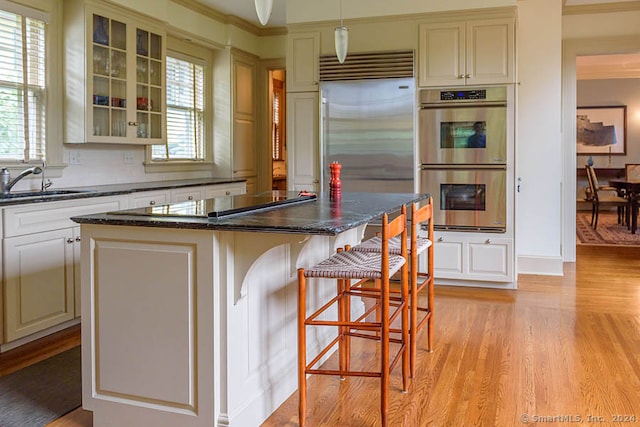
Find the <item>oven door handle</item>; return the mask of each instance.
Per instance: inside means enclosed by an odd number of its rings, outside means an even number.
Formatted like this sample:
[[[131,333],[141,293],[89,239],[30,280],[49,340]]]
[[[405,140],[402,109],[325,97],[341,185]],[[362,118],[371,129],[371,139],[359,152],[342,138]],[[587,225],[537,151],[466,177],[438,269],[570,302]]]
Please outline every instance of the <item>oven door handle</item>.
[[[484,102],[472,103],[459,104],[453,103],[435,103],[437,104],[429,103],[421,104],[420,109],[442,109],[465,108],[475,108],[498,107],[507,107],[507,103],[503,101],[494,101],[496,102],[489,101]]]
[[[459,164],[421,164],[420,167],[421,170],[507,170],[507,164],[465,164],[461,163]]]

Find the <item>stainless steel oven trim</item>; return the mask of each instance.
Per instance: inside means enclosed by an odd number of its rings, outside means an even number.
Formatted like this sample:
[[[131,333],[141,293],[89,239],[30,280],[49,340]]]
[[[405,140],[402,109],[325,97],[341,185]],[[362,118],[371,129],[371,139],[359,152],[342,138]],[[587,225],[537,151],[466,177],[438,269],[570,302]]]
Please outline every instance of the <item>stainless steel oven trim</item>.
[[[421,166],[420,171],[426,173],[438,173],[430,177],[435,178],[431,184],[424,185],[426,176],[421,173],[420,179],[421,191],[428,192],[434,196],[434,228],[443,231],[485,232],[498,233],[505,233],[507,229],[507,217],[506,194],[500,194],[507,184],[507,165],[481,165],[477,167],[466,164],[458,164],[454,165],[445,165]],[[443,181],[440,173],[452,172],[456,174],[460,172],[465,173],[474,172],[483,173],[482,183],[488,184],[494,193],[487,200],[491,207],[485,211],[479,216],[477,215],[458,213],[455,220],[447,215],[441,208],[441,201],[440,187]],[[449,184],[466,183],[464,176],[456,176],[451,175]],[[496,204],[488,201],[498,202]],[[446,221],[441,221],[446,218]]]

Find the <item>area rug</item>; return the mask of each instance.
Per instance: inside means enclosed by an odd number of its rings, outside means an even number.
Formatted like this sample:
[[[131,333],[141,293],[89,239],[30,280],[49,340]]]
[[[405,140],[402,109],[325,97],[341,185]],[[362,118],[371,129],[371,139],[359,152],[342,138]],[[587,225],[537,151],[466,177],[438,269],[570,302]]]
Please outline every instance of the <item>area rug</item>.
[[[576,217],[576,221],[577,243],[585,245],[613,245],[640,246],[640,229],[634,235],[628,230],[626,225],[617,224],[617,213],[613,212],[600,212],[598,221],[598,225],[596,230],[590,225],[591,217],[591,212],[578,211]]]
[[[80,347],[78,346],[45,360],[7,375],[0,378],[0,427],[41,427],[71,411],[81,405],[81,366]]]

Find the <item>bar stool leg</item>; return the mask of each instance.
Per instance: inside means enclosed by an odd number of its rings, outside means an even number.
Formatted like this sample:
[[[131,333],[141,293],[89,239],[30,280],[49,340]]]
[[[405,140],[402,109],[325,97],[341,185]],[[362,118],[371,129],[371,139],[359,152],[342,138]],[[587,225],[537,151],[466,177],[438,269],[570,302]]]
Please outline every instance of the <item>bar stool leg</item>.
[[[382,427],[388,427],[389,397],[389,367],[390,363],[389,358],[389,299],[388,286],[381,285],[381,293],[380,310],[381,322],[381,400],[380,404],[381,414],[381,423]]]
[[[343,308],[344,309],[343,316],[343,320],[350,321],[351,306],[350,302],[350,297],[348,293],[350,289],[351,284],[350,280],[344,280],[344,285],[343,289],[345,293],[345,298]],[[350,335],[351,331],[348,325],[345,329],[345,338],[344,342],[345,346],[345,369],[350,370],[351,341],[351,337]]]
[[[417,313],[418,302],[417,287],[418,274],[417,273],[417,262],[414,262],[414,257],[418,257],[412,251],[411,258],[411,314],[410,337],[410,367],[411,377],[415,378],[415,361],[417,353],[417,342],[416,333],[418,324]]]
[[[409,322],[409,298],[407,265],[402,267],[402,280],[401,291],[403,307],[401,315],[402,317],[402,341],[404,349],[402,359],[402,370],[403,384],[402,393],[408,393],[409,377],[413,376],[411,369],[410,339]]]
[[[298,372],[299,394],[299,426],[304,427],[306,424],[306,328],[305,324],[306,320],[306,279],[304,275],[304,269],[298,269]]]

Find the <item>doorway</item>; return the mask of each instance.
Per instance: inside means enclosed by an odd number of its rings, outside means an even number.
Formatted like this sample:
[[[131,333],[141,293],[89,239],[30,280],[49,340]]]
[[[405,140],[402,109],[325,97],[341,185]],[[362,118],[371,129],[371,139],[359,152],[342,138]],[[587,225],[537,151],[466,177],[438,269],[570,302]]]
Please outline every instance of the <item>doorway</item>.
[[[579,183],[576,172],[578,168],[584,168],[585,158],[577,159],[576,144],[576,114],[578,106],[578,82],[577,66],[578,58],[584,56],[610,55],[640,53],[640,40],[636,37],[614,37],[610,38],[586,39],[573,39],[565,40],[563,44],[563,131],[564,182],[566,183],[563,188],[564,195],[563,200],[563,257],[565,262],[576,262],[576,223],[578,191]]]
[[[284,69],[269,70],[269,135],[271,158],[271,174],[272,190],[287,190],[286,137],[286,104],[285,71]]]

